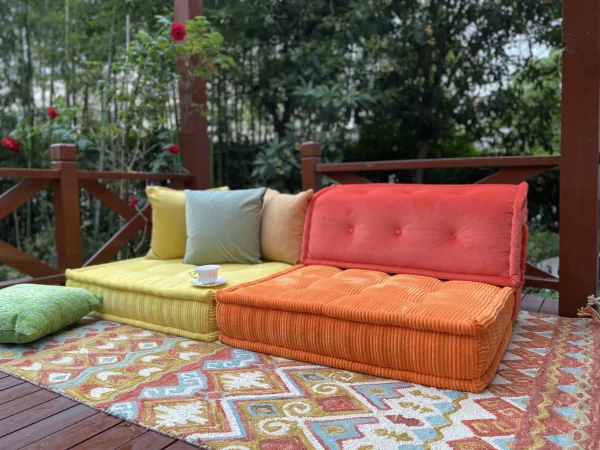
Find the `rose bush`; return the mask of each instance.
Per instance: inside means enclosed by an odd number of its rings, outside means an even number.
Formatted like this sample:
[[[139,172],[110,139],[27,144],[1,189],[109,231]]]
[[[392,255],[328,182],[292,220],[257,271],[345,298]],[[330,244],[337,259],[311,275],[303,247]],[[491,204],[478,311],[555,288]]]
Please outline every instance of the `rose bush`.
[[[185,38],[186,34],[186,29],[185,25],[178,23],[173,23],[171,26],[171,38],[176,41],[181,41]]]
[[[14,153],[18,153],[22,150],[21,149],[19,142],[15,139],[11,137],[7,137],[2,140],[2,146],[6,148],[10,151]]]

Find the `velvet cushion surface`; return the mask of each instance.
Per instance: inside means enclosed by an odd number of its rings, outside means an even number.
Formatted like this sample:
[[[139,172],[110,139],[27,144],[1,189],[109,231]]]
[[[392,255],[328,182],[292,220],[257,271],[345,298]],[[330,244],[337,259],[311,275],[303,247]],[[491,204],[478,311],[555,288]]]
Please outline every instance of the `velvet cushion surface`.
[[[313,189],[293,195],[289,194],[284,194],[272,189],[267,189],[265,196],[261,221],[261,249],[262,257],[267,260],[285,262],[291,264],[296,264],[300,261],[302,242],[306,211],[309,202],[313,195]]]
[[[260,243],[260,231],[262,202],[266,189],[261,188],[221,192],[197,191],[186,190],[186,213],[187,239],[184,263],[198,265],[228,263],[253,264],[261,262]]]
[[[523,286],[527,236],[527,183],[516,185],[418,185],[384,184],[333,186],[319,191],[308,206],[303,242],[302,263],[328,265],[341,268],[360,268],[427,276],[447,280],[466,280],[519,288]]]

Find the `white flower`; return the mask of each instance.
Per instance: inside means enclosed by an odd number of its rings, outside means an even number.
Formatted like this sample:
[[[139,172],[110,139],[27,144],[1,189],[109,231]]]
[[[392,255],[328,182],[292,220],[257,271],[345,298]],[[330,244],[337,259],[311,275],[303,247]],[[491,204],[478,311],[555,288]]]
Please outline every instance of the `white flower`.
[[[160,426],[172,427],[178,425],[185,425],[189,422],[200,424],[204,424],[208,422],[206,418],[202,416],[205,412],[206,408],[203,404],[199,402],[183,404],[178,404],[174,406],[170,406],[160,405],[154,408],[157,413],[157,425]]]
[[[255,387],[258,388],[268,388],[271,386],[268,384],[263,382],[264,380],[264,374],[258,370],[254,372],[245,372],[238,374],[227,374],[223,375],[223,379],[224,387],[229,390],[234,390],[238,389]]]

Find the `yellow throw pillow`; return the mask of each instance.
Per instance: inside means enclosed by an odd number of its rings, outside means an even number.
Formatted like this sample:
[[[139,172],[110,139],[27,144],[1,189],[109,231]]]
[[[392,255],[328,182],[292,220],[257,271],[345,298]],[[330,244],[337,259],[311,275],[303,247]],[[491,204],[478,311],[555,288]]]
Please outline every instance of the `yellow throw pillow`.
[[[285,262],[293,265],[300,261],[303,231],[307,206],[313,195],[313,189],[295,195],[289,194],[282,194],[276,190],[268,189],[264,198],[261,227],[261,248],[262,258],[266,260]]]
[[[146,188],[146,195],[152,206],[152,224],[151,247],[146,257],[149,259],[170,259],[183,258],[185,254],[187,238],[186,223],[186,205],[185,194],[183,190],[176,190],[169,188],[157,186],[150,186]],[[219,191],[230,190],[227,187],[209,189],[212,191]]]

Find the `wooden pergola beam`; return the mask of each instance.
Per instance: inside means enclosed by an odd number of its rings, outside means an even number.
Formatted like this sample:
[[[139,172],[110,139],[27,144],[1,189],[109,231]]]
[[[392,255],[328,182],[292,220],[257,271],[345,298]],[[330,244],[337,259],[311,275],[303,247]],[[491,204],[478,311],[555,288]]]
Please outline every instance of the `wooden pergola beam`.
[[[180,59],[179,66],[182,79],[179,88],[181,111],[181,157],[183,166],[189,171],[193,178],[187,186],[191,189],[206,189],[212,186],[211,176],[212,172],[210,142],[208,132],[208,120],[203,111],[206,107],[206,85],[204,80],[196,77],[191,86],[191,92],[188,91],[187,73],[183,70],[185,66]],[[184,24],[189,20],[203,15],[203,0],[174,0],[174,14],[175,22]]]
[[[560,239],[559,262],[560,291],[559,312],[561,316],[575,316],[578,308],[585,306],[587,296],[597,294],[598,280],[598,234],[599,230],[598,207],[599,177],[600,94],[600,1],[596,0],[563,1],[563,23],[561,142],[560,194]]]

